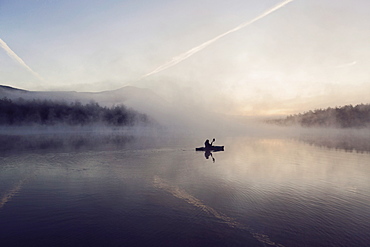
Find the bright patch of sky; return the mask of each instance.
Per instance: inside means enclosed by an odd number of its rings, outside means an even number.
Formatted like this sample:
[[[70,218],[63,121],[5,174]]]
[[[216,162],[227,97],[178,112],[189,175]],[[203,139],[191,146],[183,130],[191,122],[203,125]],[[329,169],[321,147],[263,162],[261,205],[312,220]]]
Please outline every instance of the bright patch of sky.
[[[210,106],[218,111],[236,114],[256,114],[289,113],[315,108],[347,104],[368,103],[368,93],[370,89],[370,43],[370,0],[295,0],[252,24],[220,39],[180,63],[142,79],[138,79],[179,55],[254,18],[282,1],[270,0],[193,0],[185,1],[175,0],[109,1],[87,0],[2,0],[0,4],[0,37],[7,45],[34,73],[12,59],[4,49],[0,50],[0,84],[31,90],[63,90],[92,91],[109,90],[128,85],[150,88],[167,99],[177,99],[176,95],[191,94],[187,99]]]

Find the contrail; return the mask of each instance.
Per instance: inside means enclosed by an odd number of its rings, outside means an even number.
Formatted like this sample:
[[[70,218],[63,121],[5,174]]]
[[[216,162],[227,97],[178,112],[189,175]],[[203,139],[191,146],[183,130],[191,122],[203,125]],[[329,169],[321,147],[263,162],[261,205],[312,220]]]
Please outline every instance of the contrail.
[[[353,66],[357,64],[357,61],[353,61],[349,63],[348,63],[335,66],[334,68],[341,68]]]
[[[12,51],[8,45],[0,38],[0,46],[7,52],[8,56],[12,58],[14,60],[20,64],[24,67],[36,77],[40,80],[44,82],[45,82],[45,79],[43,78],[37,73],[30,68],[16,53]]]
[[[142,76],[139,80],[146,77],[157,73],[173,66],[183,61],[198,52],[225,36],[229,34],[237,31],[257,21],[281,8],[294,0],[286,0],[269,9],[263,13],[251,20],[247,22],[243,23],[236,27],[222,34],[217,36],[211,40],[207,41],[200,45],[191,49],[188,51],[175,57],[174,57],[169,61],[150,72]]]

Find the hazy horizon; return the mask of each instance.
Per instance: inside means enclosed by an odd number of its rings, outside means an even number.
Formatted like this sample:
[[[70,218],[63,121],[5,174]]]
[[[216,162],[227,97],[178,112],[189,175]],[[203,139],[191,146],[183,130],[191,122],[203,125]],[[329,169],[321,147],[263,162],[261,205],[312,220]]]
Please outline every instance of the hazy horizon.
[[[201,1],[172,2],[162,0],[138,2],[124,1],[72,1],[46,1],[9,1],[0,3],[0,20],[2,24],[0,39],[0,84],[28,90],[52,91],[56,90],[97,92],[116,89],[128,85],[150,89],[170,102],[191,102],[194,106],[199,105],[211,111],[236,115],[282,115],[301,112],[312,109],[363,103],[369,103],[370,77],[368,70],[370,63],[370,49],[368,42],[370,31],[369,2],[364,0],[350,1],[310,1],[306,0],[280,1],[267,0]]]

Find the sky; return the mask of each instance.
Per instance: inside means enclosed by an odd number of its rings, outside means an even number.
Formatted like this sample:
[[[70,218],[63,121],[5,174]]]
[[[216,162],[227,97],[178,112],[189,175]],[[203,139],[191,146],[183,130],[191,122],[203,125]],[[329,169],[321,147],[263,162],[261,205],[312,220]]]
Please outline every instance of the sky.
[[[0,84],[30,90],[104,91],[116,89],[127,85],[148,88],[172,102],[190,102],[195,105],[200,105],[212,111],[236,115],[281,115],[302,112],[313,109],[340,106],[347,104],[369,103],[370,81],[370,14],[370,0],[298,0],[286,1],[285,6],[273,7],[285,1],[269,0],[143,0],[137,1],[119,0],[0,0]],[[248,22],[260,16],[253,24]],[[270,13],[262,15],[272,9]]]

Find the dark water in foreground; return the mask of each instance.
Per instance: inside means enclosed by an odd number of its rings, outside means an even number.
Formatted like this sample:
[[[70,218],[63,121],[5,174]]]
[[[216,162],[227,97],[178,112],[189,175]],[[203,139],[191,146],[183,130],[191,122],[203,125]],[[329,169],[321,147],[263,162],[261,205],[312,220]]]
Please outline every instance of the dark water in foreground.
[[[252,138],[229,138],[217,141],[217,145],[225,145],[225,151],[214,153],[215,162],[205,158],[204,153],[194,151],[194,147],[200,146],[203,140],[174,138],[153,139],[142,137],[123,136],[77,137],[72,135],[68,137],[43,136],[9,137],[3,135],[0,160],[0,246],[287,246],[370,246],[370,153],[336,149],[288,139]]]

